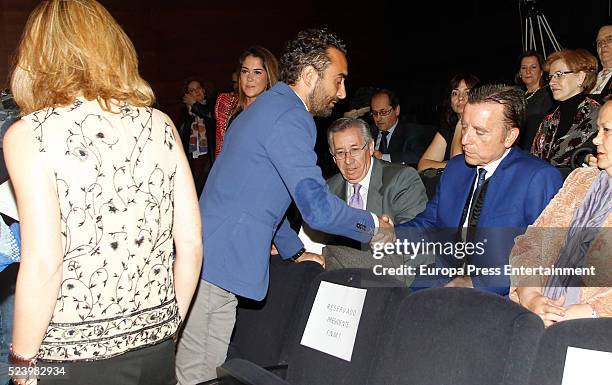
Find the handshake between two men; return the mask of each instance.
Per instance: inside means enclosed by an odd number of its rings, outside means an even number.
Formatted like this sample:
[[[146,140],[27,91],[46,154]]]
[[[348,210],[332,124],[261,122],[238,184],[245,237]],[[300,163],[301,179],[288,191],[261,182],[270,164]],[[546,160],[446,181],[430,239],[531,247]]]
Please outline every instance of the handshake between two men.
[[[388,215],[384,214],[378,217],[379,226],[376,230],[369,244],[372,249],[381,249],[380,244],[392,243],[396,240],[394,223]],[[324,268],[326,268],[326,261],[323,254],[311,251],[305,251],[300,256],[295,259],[295,262],[313,261],[320,264]],[[271,255],[279,255],[278,251],[273,244],[271,250]],[[308,246],[305,250],[309,250]]]

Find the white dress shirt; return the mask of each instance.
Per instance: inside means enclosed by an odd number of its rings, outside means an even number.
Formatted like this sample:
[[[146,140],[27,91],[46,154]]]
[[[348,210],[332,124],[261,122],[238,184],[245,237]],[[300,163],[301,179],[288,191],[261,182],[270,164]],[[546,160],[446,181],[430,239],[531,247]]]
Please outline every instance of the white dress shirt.
[[[479,169],[483,168],[487,171],[485,175],[485,181],[489,179],[494,173],[503,159],[507,156],[511,149],[509,147],[500,158],[482,167],[477,167],[477,175]],[[471,207],[472,201],[470,201],[470,205],[468,207],[468,211],[463,226],[465,229],[468,226],[469,214]],[[472,191],[475,191],[478,181],[477,177],[472,187]],[[464,238],[465,240],[465,235]]]
[[[600,94],[603,90],[604,86],[605,86],[612,76],[612,68],[606,68],[604,69],[603,69],[598,73],[597,80],[596,84],[590,93],[593,94]]]
[[[389,145],[394,131],[397,126],[399,122],[399,119],[397,119],[394,125],[388,130],[388,134],[386,138],[387,140],[387,145]],[[378,151],[382,137],[382,131],[379,130],[379,132],[376,140],[375,147]],[[390,154],[383,154],[382,156],[382,160],[384,160],[388,162],[391,162],[391,158]]]

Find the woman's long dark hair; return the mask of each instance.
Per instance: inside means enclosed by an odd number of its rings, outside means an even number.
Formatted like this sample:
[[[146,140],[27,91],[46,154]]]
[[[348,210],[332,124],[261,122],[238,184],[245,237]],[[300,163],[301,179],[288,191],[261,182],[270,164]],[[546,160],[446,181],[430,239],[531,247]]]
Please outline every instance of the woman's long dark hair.
[[[444,112],[441,121],[441,126],[447,128],[454,129],[458,121],[457,114],[453,110],[451,106],[450,97],[452,90],[458,88],[459,84],[463,80],[468,88],[473,88],[480,82],[479,78],[472,74],[468,73],[459,73],[454,76],[450,79],[448,88],[447,92],[447,96],[444,100],[443,105],[443,110]]]

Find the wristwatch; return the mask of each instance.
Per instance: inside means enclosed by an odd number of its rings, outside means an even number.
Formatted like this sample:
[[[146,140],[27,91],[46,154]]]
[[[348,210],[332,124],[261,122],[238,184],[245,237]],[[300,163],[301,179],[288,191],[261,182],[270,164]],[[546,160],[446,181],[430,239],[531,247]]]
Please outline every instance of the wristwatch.
[[[299,251],[290,258],[292,260],[295,262],[297,262],[297,259],[301,257],[306,251],[306,250],[303,246]]]

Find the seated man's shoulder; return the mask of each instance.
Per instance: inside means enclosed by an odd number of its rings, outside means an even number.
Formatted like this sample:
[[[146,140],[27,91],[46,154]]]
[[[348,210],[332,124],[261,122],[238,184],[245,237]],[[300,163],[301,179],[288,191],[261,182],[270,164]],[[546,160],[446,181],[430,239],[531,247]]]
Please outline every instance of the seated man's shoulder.
[[[513,162],[515,167],[520,170],[524,177],[525,173],[542,174],[559,174],[560,177],[560,172],[553,166],[549,163],[528,153],[525,151],[518,148],[514,150],[517,151],[517,155],[514,157]]]
[[[453,175],[453,174],[470,168],[472,166],[468,166],[466,162],[463,154],[459,154],[449,159],[445,168],[442,175]]]
[[[382,162],[381,160],[380,164],[381,164],[384,176],[384,179],[389,179],[406,178],[410,178],[419,177],[417,172],[415,168],[410,166],[399,163]]]
[[[326,181],[328,185],[331,185],[345,182],[345,181],[341,173],[336,173],[336,174],[328,178]]]

